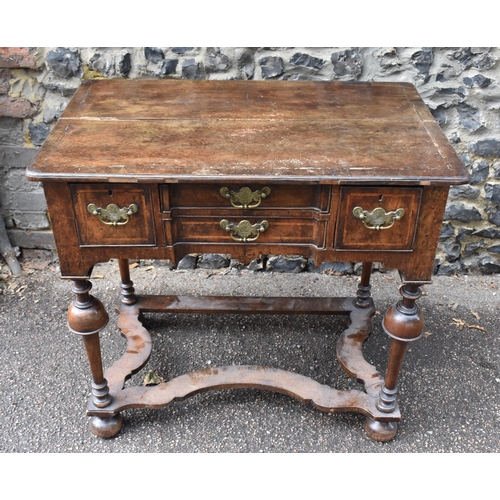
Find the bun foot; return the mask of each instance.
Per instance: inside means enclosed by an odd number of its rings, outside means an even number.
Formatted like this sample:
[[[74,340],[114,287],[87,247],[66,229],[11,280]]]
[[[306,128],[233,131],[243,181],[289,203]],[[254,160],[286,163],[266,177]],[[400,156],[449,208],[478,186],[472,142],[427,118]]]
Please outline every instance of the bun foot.
[[[370,418],[367,418],[365,424],[365,430],[368,436],[374,440],[380,442],[387,442],[393,439],[397,432],[397,422],[384,422],[376,421]]]
[[[90,428],[92,433],[97,436],[103,438],[109,438],[115,436],[120,430],[122,426],[122,418],[120,414],[117,414],[116,416],[108,418],[103,418],[95,416],[91,418],[90,423]]]

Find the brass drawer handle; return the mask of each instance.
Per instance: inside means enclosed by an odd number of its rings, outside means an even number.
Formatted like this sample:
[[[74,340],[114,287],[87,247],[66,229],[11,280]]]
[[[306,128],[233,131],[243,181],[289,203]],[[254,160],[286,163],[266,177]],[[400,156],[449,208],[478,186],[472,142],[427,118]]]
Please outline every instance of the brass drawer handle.
[[[370,212],[359,207],[355,207],[352,212],[355,217],[361,220],[367,229],[382,230],[390,229],[394,224],[396,220],[400,220],[404,216],[405,212],[404,209],[400,208],[395,211],[387,212],[382,208],[377,208]]]
[[[87,210],[93,215],[97,215],[101,221],[105,224],[113,226],[124,225],[128,223],[130,214],[131,215],[138,212],[138,208],[136,204],[130,204],[128,207],[120,208],[115,204],[109,204],[106,209],[98,207],[92,203],[87,206]]]
[[[258,207],[263,199],[269,195],[271,191],[270,187],[265,187],[261,190],[252,191],[249,187],[243,187],[237,192],[233,191],[226,187],[222,187],[219,192],[224,198],[229,199],[232,205],[237,208],[249,209]]]
[[[257,240],[260,234],[270,226],[267,220],[252,225],[248,220],[244,220],[237,224],[232,223],[225,219],[220,221],[220,226],[226,231],[227,231],[234,240],[240,242],[251,242]]]

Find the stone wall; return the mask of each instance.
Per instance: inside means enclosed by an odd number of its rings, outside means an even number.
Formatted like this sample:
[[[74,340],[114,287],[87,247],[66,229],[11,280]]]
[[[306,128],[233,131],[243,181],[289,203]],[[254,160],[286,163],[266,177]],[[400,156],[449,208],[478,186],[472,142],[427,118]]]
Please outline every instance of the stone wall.
[[[270,79],[295,80],[383,81],[406,81],[414,84],[473,177],[470,185],[451,188],[440,245],[436,260],[436,274],[449,274],[464,272],[491,274],[500,272],[500,48],[303,48],[299,47],[231,48],[184,47],[106,48],[56,48],[0,48],[0,210],[6,224],[11,242],[24,248],[54,248],[43,192],[39,185],[25,181],[23,174],[25,168],[45,139],[83,79],[103,78]],[[302,263],[300,270],[309,267]]]

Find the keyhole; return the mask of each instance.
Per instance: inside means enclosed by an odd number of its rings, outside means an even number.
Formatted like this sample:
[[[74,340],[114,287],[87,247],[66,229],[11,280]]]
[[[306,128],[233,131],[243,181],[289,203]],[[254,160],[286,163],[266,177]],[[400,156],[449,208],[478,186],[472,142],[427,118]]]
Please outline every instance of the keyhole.
[[[113,195],[113,191],[111,190],[108,191],[109,196],[112,196]]]
[[[378,201],[380,202],[378,203],[381,203],[383,199],[383,195],[379,195]]]

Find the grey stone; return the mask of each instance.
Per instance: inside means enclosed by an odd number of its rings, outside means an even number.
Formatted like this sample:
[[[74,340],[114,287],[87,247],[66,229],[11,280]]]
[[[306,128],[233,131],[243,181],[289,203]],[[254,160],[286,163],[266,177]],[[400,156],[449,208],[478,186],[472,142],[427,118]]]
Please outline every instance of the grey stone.
[[[230,257],[226,255],[216,254],[204,254],[199,257],[198,262],[198,267],[204,269],[218,269],[225,268],[229,267],[230,263]]]
[[[449,222],[444,224],[443,223],[439,239],[441,241],[443,241],[447,239],[455,234],[454,226],[452,225],[453,224]]]
[[[171,51],[177,54],[183,54],[187,52],[190,52],[194,50],[194,47],[171,47]]]
[[[284,71],[283,59],[281,57],[273,56],[268,56],[260,59],[259,64],[261,68],[261,72],[262,78],[270,78],[282,75]]]
[[[485,140],[480,140],[474,143],[469,143],[467,148],[474,153],[480,156],[486,157],[492,155],[500,156],[500,140],[494,139],[483,139]]]
[[[131,70],[131,54],[127,52],[126,54],[121,55],[119,60],[118,67],[119,73],[123,76],[127,77],[129,74]]]
[[[488,228],[472,232],[472,236],[474,236],[492,239],[500,239],[500,230],[490,227]]]
[[[46,212],[35,212],[17,211],[11,214],[12,225],[8,224],[9,229],[10,228],[14,227],[18,229],[35,230],[46,229],[50,229],[50,223],[47,217]],[[6,223],[7,226],[7,220]]]
[[[198,259],[198,255],[196,254],[189,254],[185,256],[178,262],[177,269],[195,269],[197,265]]]
[[[487,183],[485,186],[485,196],[488,201],[495,204],[500,204],[500,184],[495,184]]]
[[[332,53],[331,58],[334,74],[338,77],[347,77],[354,80],[361,76],[363,68],[363,62],[358,49],[348,49],[343,51]]]
[[[479,260],[478,264],[481,271],[486,275],[500,273],[500,262],[490,257],[483,257],[483,258]]]
[[[479,110],[473,107],[463,103],[457,106],[460,125],[472,131],[478,130],[482,125],[480,119],[480,114]]]
[[[19,118],[1,117],[0,120],[0,146],[20,146],[24,144],[24,120]]]
[[[461,248],[460,244],[455,241],[454,241],[447,243],[444,248],[446,257],[447,262],[453,262],[459,259],[461,252]]]
[[[464,84],[469,87],[473,87],[476,86],[482,88],[488,87],[492,82],[493,81],[489,78],[485,77],[479,74],[472,77],[464,77],[463,80]]]
[[[144,50],[144,54],[147,60],[154,63],[158,63],[164,59],[165,57],[164,53],[160,48],[150,47],[145,47]]]
[[[262,271],[265,269],[265,265],[266,261],[265,257],[261,256],[261,257],[254,259],[249,263],[248,268],[249,270],[254,271]]]
[[[220,48],[207,48],[205,59],[205,69],[210,72],[216,72],[225,71],[229,69],[231,65],[228,56],[221,52]]]
[[[36,124],[32,122],[28,125],[31,142],[37,146],[41,146],[46,139],[50,131],[50,127],[44,123],[40,123]]]
[[[462,253],[464,257],[467,257],[472,255],[485,246],[485,242],[486,241],[482,240],[481,241],[473,242],[467,244],[464,248]]]
[[[280,272],[299,273],[306,267],[307,261],[304,257],[298,256],[284,256],[281,255],[277,256],[270,256],[268,259],[266,269],[269,271]]]
[[[489,162],[482,160],[473,163],[470,169],[471,176],[470,185],[477,185],[485,182],[489,175]]]
[[[454,200],[458,198],[473,199],[477,199],[480,194],[480,190],[469,185],[462,185],[458,186],[453,186],[450,188],[449,195],[450,199]]]
[[[244,79],[251,79],[254,74],[255,66],[254,53],[249,50],[238,51],[238,49],[235,53],[237,61],[237,67]]]
[[[56,248],[54,237],[52,231],[48,230],[38,230],[34,231],[14,229],[11,229],[7,231],[11,244],[18,247],[32,249],[36,249],[55,250]]]
[[[165,76],[173,74],[175,75],[178,62],[178,60],[176,59],[166,59],[162,61],[157,73],[158,76]]]
[[[195,61],[195,59],[185,59],[182,64],[182,77],[187,79],[198,80],[203,79],[203,72],[200,64]]]
[[[500,227],[500,207],[499,209],[493,210],[488,217],[488,221],[494,224],[499,227]]]
[[[457,274],[463,269],[461,269],[461,265],[458,261],[448,264],[441,264],[437,269],[437,270],[436,274],[442,276],[453,276]]]
[[[45,60],[49,68],[56,75],[65,78],[76,76],[77,77],[81,76],[81,60],[78,53],[62,47],[48,53]]]
[[[422,50],[414,53],[411,58],[414,65],[420,73],[428,74],[433,61],[433,48],[422,48]]]
[[[324,60],[319,58],[313,57],[307,54],[299,53],[295,53],[290,60],[290,64],[291,63],[295,65],[307,67],[316,69],[320,69],[324,66],[325,62]]]
[[[447,110],[443,106],[439,106],[435,109],[431,110],[431,112],[433,116],[440,126],[443,127],[447,122]]]
[[[460,203],[456,204],[448,205],[445,211],[444,220],[455,220],[463,222],[470,222],[482,220],[482,217],[479,211],[474,207],[467,207],[463,204]]]
[[[25,148],[17,146],[4,146],[0,148],[0,167],[7,167],[10,169],[25,169],[29,164],[32,160],[37,152],[37,150],[33,148]]]

